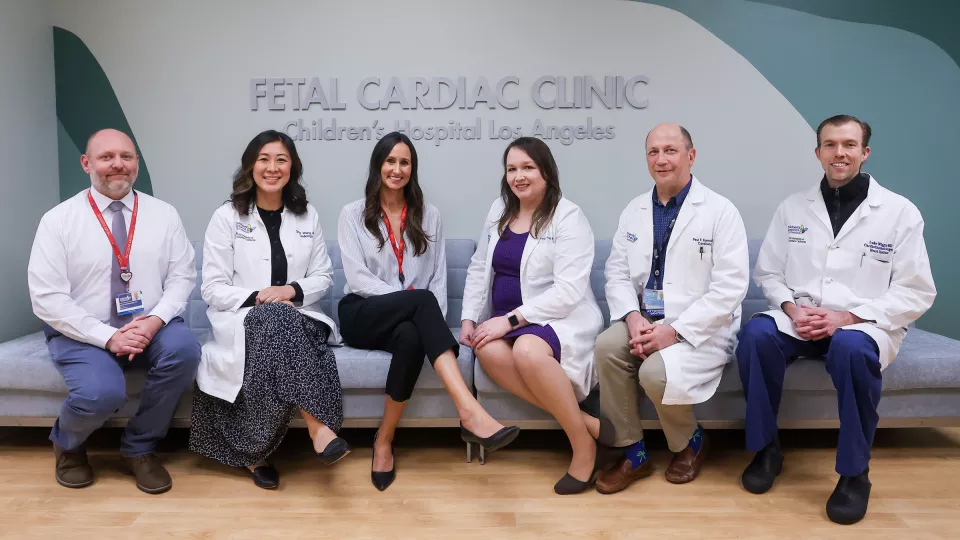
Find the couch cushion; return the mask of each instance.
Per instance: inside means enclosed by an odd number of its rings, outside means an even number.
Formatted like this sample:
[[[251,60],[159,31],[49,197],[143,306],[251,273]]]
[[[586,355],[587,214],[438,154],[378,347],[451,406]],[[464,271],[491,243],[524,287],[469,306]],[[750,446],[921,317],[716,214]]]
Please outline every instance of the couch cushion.
[[[43,333],[39,332],[0,345],[0,390],[25,390],[65,394],[67,390],[61,377],[51,359]],[[334,351],[336,356],[341,385],[344,390],[357,389],[381,389],[385,387],[391,355],[385,352],[360,350],[349,347],[335,347]],[[128,396],[139,396],[145,380],[145,369],[136,365],[126,371]],[[473,382],[473,354],[470,348],[461,346],[458,361],[463,378],[468,386]],[[444,389],[442,383],[425,358],[425,364],[416,388]],[[209,339],[209,330],[195,331],[202,345]]]
[[[883,373],[883,392],[900,391],[960,388],[960,341],[912,327],[908,332],[901,349],[895,360]],[[784,391],[834,391],[830,376],[826,371],[823,358],[799,358],[788,366],[784,383]],[[742,392],[735,357],[724,371],[718,392]]]
[[[43,333],[39,332],[5,343],[0,343],[0,390],[25,390],[66,394],[67,390],[61,377],[52,360],[46,345],[46,341]],[[128,396],[138,396],[144,384],[146,370],[138,364],[126,370],[127,392]],[[201,345],[210,339],[210,330],[193,330]]]
[[[387,352],[356,349],[346,346],[334,348],[342,388],[346,390],[355,389],[364,389],[383,390],[386,385],[386,380],[390,364],[391,354]],[[460,371],[468,387],[473,383],[474,371],[474,359],[472,349],[461,345],[458,360]],[[425,358],[424,366],[415,388],[444,389],[443,383]]]

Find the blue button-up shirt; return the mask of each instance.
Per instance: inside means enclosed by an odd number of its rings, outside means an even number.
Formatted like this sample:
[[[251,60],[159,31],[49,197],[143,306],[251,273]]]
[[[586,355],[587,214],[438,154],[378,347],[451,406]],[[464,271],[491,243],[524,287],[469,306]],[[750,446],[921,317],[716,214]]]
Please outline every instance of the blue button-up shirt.
[[[692,181],[688,181],[685,187],[676,195],[669,200],[666,205],[662,204],[658,198],[656,186],[652,191],[653,213],[654,248],[651,271],[646,288],[660,290],[662,287],[665,269],[665,252],[669,241],[673,226],[679,214],[682,205],[690,189]]]

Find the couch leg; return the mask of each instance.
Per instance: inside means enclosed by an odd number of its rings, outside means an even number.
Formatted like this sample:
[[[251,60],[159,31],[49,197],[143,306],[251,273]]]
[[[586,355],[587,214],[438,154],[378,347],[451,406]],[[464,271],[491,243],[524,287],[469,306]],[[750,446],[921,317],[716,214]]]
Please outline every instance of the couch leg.
[[[479,449],[479,453],[478,458],[480,464],[483,465],[485,464],[485,450],[482,446],[478,445]]]
[[[466,462],[468,463],[472,463],[472,444],[468,442],[464,444],[466,444]]]

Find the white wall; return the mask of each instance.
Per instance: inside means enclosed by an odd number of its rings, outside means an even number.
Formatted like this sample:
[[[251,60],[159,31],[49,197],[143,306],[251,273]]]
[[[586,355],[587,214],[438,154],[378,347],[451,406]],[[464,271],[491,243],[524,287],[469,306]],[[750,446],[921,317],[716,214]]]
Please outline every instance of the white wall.
[[[37,330],[40,324],[32,313],[28,295],[26,269],[35,231],[42,215],[59,202],[59,197],[52,27],[48,17],[48,3],[44,0],[5,0],[0,3],[0,122],[0,185],[3,195],[0,199],[0,234],[2,241],[0,252],[0,280],[3,292],[0,302],[0,342]]]
[[[677,121],[689,127],[699,152],[694,172],[711,188],[734,200],[752,236],[763,235],[778,200],[822,174],[809,149],[814,132],[797,111],[747,60],[704,28],[678,12],[648,4],[607,0],[491,0],[477,1],[293,0],[273,8],[258,0],[226,2],[85,0],[53,2],[52,22],[76,34],[97,58],[117,95],[150,170],[154,194],[178,207],[190,238],[200,239],[214,209],[229,196],[232,174],[248,141],[263,128],[282,129],[287,120],[337,119],[338,125],[382,125],[408,119],[419,125],[446,125],[451,119],[470,124],[478,116],[484,118],[482,141],[416,142],[425,197],[441,210],[447,238],[477,237],[490,202],[498,195],[502,153],[507,142],[487,138],[487,121],[531,129],[536,118],[555,125],[579,125],[592,115],[595,125],[615,124],[617,138],[603,141],[579,140],[568,146],[548,140],[558,162],[564,195],[584,208],[598,238],[610,238],[626,201],[653,187],[643,157],[643,137],[659,121]],[[354,92],[364,77],[469,77],[485,76],[492,82],[508,75],[520,76],[518,109],[432,110],[367,110],[359,106]],[[340,207],[361,197],[372,141],[298,141],[311,202],[319,209],[325,234],[334,236]],[[648,76],[648,109],[541,110],[533,104],[529,87],[541,75]],[[249,110],[250,77],[339,77],[344,111]],[[776,126],[775,138],[761,126]]]

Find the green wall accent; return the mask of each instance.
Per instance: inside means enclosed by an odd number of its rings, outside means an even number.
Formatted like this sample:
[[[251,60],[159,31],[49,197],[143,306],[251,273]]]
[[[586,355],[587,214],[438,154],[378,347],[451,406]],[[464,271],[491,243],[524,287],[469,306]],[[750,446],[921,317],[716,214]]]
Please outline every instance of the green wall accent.
[[[926,222],[925,237],[939,294],[934,305],[917,326],[960,340],[960,283],[955,277],[960,258],[955,239],[960,187],[951,159],[960,145],[960,102],[960,68],[957,63],[959,38],[943,29],[959,20],[960,3],[886,0],[821,1],[817,0],[643,0],[681,12],[717,36],[754,65],[762,75],[784,95],[814,129],[824,118],[841,113],[853,114],[870,123],[874,129],[872,153],[864,168],[885,186],[909,198],[920,208]],[[759,140],[774,137],[776,126],[766,126],[761,119],[755,119]],[[817,178],[786,178],[802,190]],[[813,156],[814,137],[809,148],[797,149]],[[771,171],[783,178],[791,171]],[[831,17],[849,18],[846,22]]]
[[[944,50],[956,63],[960,64],[960,35],[957,31],[957,25],[960,20],[960,2],[953,0],[759,0],[748,1],[782,7],[828,18],[846,21],[886,26],[902,29],[930,40]]]
[[[69,31],[59,27],[53,27],[56,100],[56,111],[58,120],[59,147],[60,197],[63,201],[89,186],[90,180],[80,167],[79,157],[85,150],[86,142],[90,135],[101,129],[113,127],[130,135],[141,158],[136,185],[137,190],[152,195],[152,185],[150,175],[142,153],[108,78],[99,63],[80,38]]]

